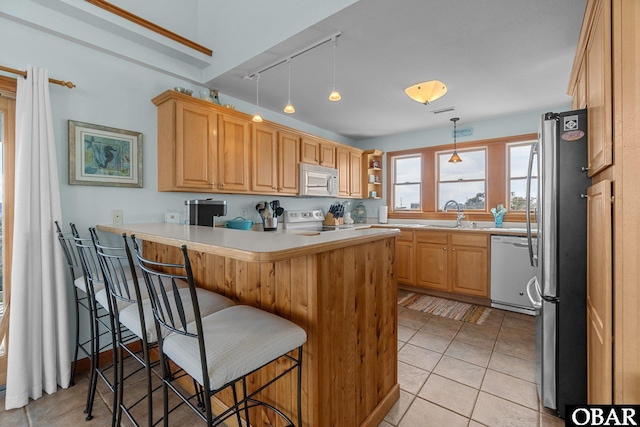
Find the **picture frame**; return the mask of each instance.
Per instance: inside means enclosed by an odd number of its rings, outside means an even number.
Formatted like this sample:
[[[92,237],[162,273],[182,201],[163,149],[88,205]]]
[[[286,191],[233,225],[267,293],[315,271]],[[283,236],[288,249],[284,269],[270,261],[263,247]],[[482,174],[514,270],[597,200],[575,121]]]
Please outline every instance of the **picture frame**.
[[[142,133],[76,121],[68,120],[69,157],[69,185],[78,185],[130,187],[143,188],[142,176],[143,168]]]

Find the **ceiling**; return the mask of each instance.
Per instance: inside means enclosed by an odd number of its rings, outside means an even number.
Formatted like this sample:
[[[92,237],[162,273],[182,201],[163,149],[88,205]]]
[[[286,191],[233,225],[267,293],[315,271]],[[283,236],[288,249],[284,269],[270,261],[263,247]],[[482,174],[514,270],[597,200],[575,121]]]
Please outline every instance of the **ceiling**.
[[[330,41],[291,60],[291,100],[296,110],[294,119],[358,140],[423,129],[450,125],[449,118],[460,117],[459,127],[472,121],[543,109],[571,103],[566,91],[587,0],[360,0],[355,3],[262,53],[203,84],[220,90],[222,103],[226,95],[252,103],[256,102],[256,82],[242,77],[262,69],[340,31],[336,53],[336,86],[343,96],[340,102],[330,102],[328,97],[333,85],[333,49]],[[281,112],[287,102],[287,66],[286,62],[260,74],[260,108]],[[443,97],[426,106],[408,98],[403,90],[407,87],[433,78],[447,84],[448,91]],[[435,115],[431,111],[455,106],[455,111]]]

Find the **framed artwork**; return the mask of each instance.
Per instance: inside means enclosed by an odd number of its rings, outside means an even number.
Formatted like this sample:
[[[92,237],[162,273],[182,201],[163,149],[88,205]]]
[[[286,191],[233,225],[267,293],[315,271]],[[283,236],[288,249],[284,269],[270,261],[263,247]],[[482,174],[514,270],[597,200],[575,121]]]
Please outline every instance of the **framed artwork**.
[[[68,125],[69,151],[69,185],[79,185],[130,187],[142,188],[142,133],[69,120]]]

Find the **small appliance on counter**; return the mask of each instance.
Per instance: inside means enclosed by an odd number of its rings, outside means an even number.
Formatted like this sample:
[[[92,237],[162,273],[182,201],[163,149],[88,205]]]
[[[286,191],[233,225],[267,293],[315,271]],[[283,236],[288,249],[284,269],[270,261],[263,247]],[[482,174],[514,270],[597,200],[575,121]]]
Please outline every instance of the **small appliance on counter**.
[[[225,216],[227,212],[227,205],[226,201],[222,201],[209,199],[196,199],[192,200],[186,200],[184,204],[188,206],[189,225],[196,225],[214,227],[215,225],[215,217]]]

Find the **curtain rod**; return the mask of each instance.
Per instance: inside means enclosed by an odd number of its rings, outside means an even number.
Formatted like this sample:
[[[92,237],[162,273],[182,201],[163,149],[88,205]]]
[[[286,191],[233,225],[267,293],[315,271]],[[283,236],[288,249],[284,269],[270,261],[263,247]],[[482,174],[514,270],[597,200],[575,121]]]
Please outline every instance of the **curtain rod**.
[[[10,73],[19,75],[25,77],[27,76],[27,72],[3,66],[0,65],[0,71],[4,71]],[[76,87],[75,83],[49,78],[49,82],[70,88],[70,89]]]

